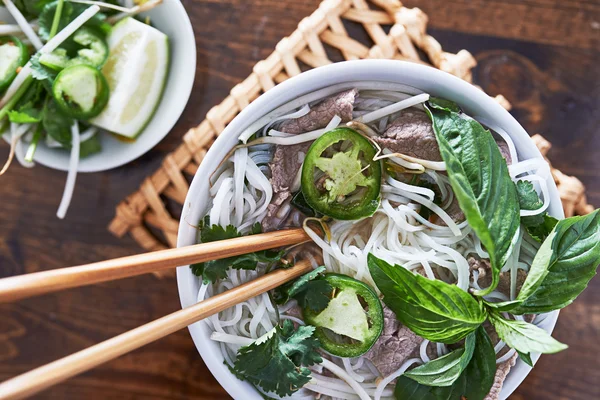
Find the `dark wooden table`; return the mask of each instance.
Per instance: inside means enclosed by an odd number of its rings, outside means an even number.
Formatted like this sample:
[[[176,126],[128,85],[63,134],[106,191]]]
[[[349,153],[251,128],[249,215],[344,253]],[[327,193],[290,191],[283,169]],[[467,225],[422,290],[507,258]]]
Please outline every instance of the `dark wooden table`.
[[[195,89],[186,110],[172,133],[147,155],[122,168],[104,173],[79,175],[75,197],[66,220],[58,221],[55,216],[66,174],[41,167],[29,170],[16,165],[0,181],[0,277],[79,264],[140,252],[131,239],[117,240],[106,229],[116,204],[139,185],[144,177],[157,168],[165,154],[175,148],[184,132],[201,121],[208,109],[227,95],[231,87],[249,74],[255,62],[267,56],[281,37],[292,32],[299,21],[313,11],[320,1],[240,0],[184,1],[197,34],[198,62]],[[600,28],[600,2],[596,0],[410,0],[404,4],[422,8],[430,17],[430,31],[449,52],[468,48],[479,62],[474,79],[491,94],[503,93],[514,106],[513,113],[530,133],[543,133],[554,145],[550,157],[558,168],[581,179],[587,185],[590,202],[600,206]],[[146,276],[50,295],[0,307],[0,381],[13,376],[179,309],[175,280]],[[46,391],[38,399],[210,399],[227,398],[198,355],[186,330],[180,332]],[[554,336],[572,347],[557,355],[543,356],[534,370],[511,399],[599,399],[600,391],[600,280],[596,278],[576,303],[562,311]],[[8,148],[1,145],[0,160],[6,159]]]

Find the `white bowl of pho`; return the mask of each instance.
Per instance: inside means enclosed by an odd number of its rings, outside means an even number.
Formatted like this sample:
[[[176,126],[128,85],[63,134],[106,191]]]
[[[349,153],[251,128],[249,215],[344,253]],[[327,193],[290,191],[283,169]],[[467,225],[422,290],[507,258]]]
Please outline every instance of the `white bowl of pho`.
[[[554,353],[567,347],[550,337],[560,309],[570,303],[588,285],[599,259],[597,214],[564,220],[560,200],[547,164],[525,131],[512,116],[482,91],[455,77],[429,67],[397,61],[372,60],[340,63],[306,72],[271,89],[238,115],[213,144],[196,174],[186,200],[179,230],[178,246],[291,227],[303,227],[313,240],[311,244],[179,268],[176,274],[183,308],[285,265],[280,260],[310,259],[316,270],[288,284],[188,327],[198,350],[216,379],[236,399],[282,398],[401,399],[505,399],[522,382],[541,353]]]

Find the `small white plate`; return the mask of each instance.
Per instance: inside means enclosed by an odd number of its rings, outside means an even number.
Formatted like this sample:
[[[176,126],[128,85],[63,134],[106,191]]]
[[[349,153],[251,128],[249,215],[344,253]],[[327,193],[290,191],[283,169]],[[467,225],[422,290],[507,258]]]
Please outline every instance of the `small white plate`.
[[[190,20],[183,6],[179,0],[164,0],[162,4],[151,10],[140,15],[150,17],[152,25],[164,33],[169,37],[171,56],[170,68],[162,99],[151,121],[141,134],[132,142],[121,141],[115,136],[104,133],[99,134],[103,151],[80,160],[78,172],[95,172],[108,170],[125,164],[143,155],[161,141],[174,126],[185,107],[191,93],[195,76],[196,64],[196,50],[195,39]],[[62,149],[50,148],[41,142],[34,157],[35,162],[54,169],[67,171],[69,162],[69,151]],[[11,22],[10,13],[4,8],[0,8],[0,21]]]

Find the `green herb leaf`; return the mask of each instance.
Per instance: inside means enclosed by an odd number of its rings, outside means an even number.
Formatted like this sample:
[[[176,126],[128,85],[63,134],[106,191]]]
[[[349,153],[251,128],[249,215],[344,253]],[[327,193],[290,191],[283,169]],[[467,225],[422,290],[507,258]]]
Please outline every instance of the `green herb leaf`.
[[[282,327],[277,326],[266,340],[256,342],[239,350],[233,369],[235,374],[266,391],[275,393],[280,396],[290,395],[310,381],[310,371],[307,367],[322,362],[322,358],[317,351],[320,345],[318,340],[313,337],[315,327],[309,326],[300,326],[296,331],[291,321],[285,320]]]
[[[486,313],[482,305],[474,297],[457,287],[438,280],[430,280],[420,275],[416,275],[400,266],[393,266],[369,253],[368,264],[371,275],[375,283],[384,296],[383,302],[396,314],[397,319],[419,336],[432,341],[446,343],[455,343],[464,338],[486,320]]]
[[[45,84],[49,92],[51,92],[51,88],[54,81],[57,75],[57,72],[53,70],[42,65],[39,60],[41,54],[37,53],[30,59],[30,63],[32,72],[32,77],[39,81],[46,81]]]
[[[488,294],[497,287],[500,270],[507,260],[516,241],[520,218],[518,197],[516,188],[510,177],[507,166],[491,133],[475,120],[464,118],[457,112],[458,107],[450,102],[431,98],[426,108],[432,122],[442,157],[446,164],[449,179],[460,206],[469,224],[480,239],[490,256],[492,271],[492,282],[491,287],[475,293],[480,296]]]
[[[543,221],[540,225],[526,227],[527,231],[532,238],[541,243],[547,238],[554,228],[559,221],[559,220],[545,213],[543,216]]]
[[[98,153],[102,150],[102,146],[98,135],[95,135],[85,141],[80,143],[80,158],[85,158],[91,155]]]
[[[600,209],[588,215],[579,217],[572,217],[558,222],[553,232],[544,242],[535,257],[527,278],[517,298],[521,303],[517,308],[509,310],[514,314],[535,314],[548,312],[566,307],[586,288],[590,280],[596,273],[596,269],[600,261]]]
[[[466,368],[472,358],[475,346],[475,333],[470,333],[465,340],[465,347],[453,351],[445,355],[407,372],[404,375],[423,385],[441,387],[450,386],[454,384]]]
[[[322,266],[310,272],[303,275],[294,281],[276,288],[273,297],[277,304],[285,304],[292,298],[297,299],[299,305],[303,308],[307,308],[316,313],[319,313],[328,307],[333,288],[327,281],[322,279],[326,268]]]
[[[61,112],[53,98],[48,97],[44,109],[44,116],[42,122],[46,134],[66,148],[70,149],[72,144],[71,127],[73,123],[72,119]]]
[[[481,325],[475,332],[475,346],[472,357],[466,368],[456,381],[451,386],[443,387],[435,387],[423,385],[405,376],[400,376],[397,381],[394,393],[396,399],[401,400],[461,400],[465,398],[469,400],[483,400],[488,394],[493,384],[496,370],[496,359],[493,345],[484,328]]]
[[[46,41],[50,38],[50,33],[57,7],[58,1],[54,1],[46,4],[41,10],[38,21],[39,27],[39,37]],[[62,11],[58,27],[58,33],[62,30],[78,16],[86,10],[89,6],[87,5],[68,2],[64,2]],[[105,19],[105,15],[101,13],[98,13],[85,23],[85,26],[91,26],[100,27],[103,23]]]
[[[12,0],[16,6],[24,15],[28,19],[38,16],[42,10],[44,6],[55,0]]]
[[[549,216],[546,211],[537,215],[521,217],[521,222],[531,236],[536,240],[540,242],[544,241],[558,222],[556,218]],[[536,210],[543,206],[543,202],[540,198],[531,182],[525,180],[521,180],[516,183],[520,207],[521,210]]]
[[[553,338],[544,330],[534,325],[524,321],[508,320],[495,313],[490,313],[490,320],[499,336],[508,346],[520,352],[525,354],[533,352],[538,353],[552,354],[566,349],[568,346],[559,342]]]
[[[19,111],[13,110],[8,112],[8,115],[10,122],[21,124],[32,123],[37,123],[41,121],[41,110],[34,109],[24,109]]]
[[[521,359],[522,360],[528,365],[531,367],[533,367],[533,363],[531,359],[531,357],[529,353],[522,353],[518,351],[517,352],[518,354]]]
[[[217,260],[194,264],[190,266],[193,273],[198,276],[202,276],[205,282],[214,282],[220,279],[226,279],[229,268],[239,269],[254,270],[259,262],[276,262],[280,260],[284,252],[279,252],[266,250],[253,253]],[[224,228],[218,225],[210,225],[209,218],[207,215],[199,224],[199,242],[205,243],[222,240],[230,239],[242,236],[232,224]],[[260,224],[255,224],[252,229],[250,234],[254,234],[261,233]]]

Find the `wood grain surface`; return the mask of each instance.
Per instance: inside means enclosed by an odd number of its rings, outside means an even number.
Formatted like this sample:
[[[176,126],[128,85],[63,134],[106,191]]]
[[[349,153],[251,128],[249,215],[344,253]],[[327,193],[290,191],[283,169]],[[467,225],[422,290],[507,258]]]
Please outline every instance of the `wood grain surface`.
[[[133,254],[140,250],[131,240],[114,238],[105,230],[114,213],[114,206],[159,166],[164,155],[175,148],[184,132],[201,121],[207,111],[227,95],[231,87],[249,74],[255,62],[267,56],[280,38],[292,32],[299,21],[314,10],[320,1],[240,0],[183,0],[195,29],[198,50],[196,83],[189,104],[172,133],[154,149],[136,161],[114,171],[79,175],[74,201],[64,222],[55,218],[66,174],[40,167],[28,170],[15,165],[0,180],[0,277],[81,264]],[[587,185],[590,203],[600,205],[600,4],[599,0],[409,0],[404,5],[421,7],[430,17],[430,31],[449,52],[468,48],[479,60],[474,79],[492,95],[503,93],[515,107],[513,113],[531,134],[540,132],[555,145],[549,155],[558,169],[577,176]],[[179,309],[175,280],[143,276],[26,300],[0,307],[0,381],[16,375],[96,343]],[[202,361],[185,329],[38,395],[37,399],[228,399]],[[511,399],[588,400],[600,397],[600,278],[595,278],[586,292],[575,303],[562,311],[554,336],[571,346],[566,352],[544,357]],[[8,156],[8,147],[1,144],[0,160]]]

